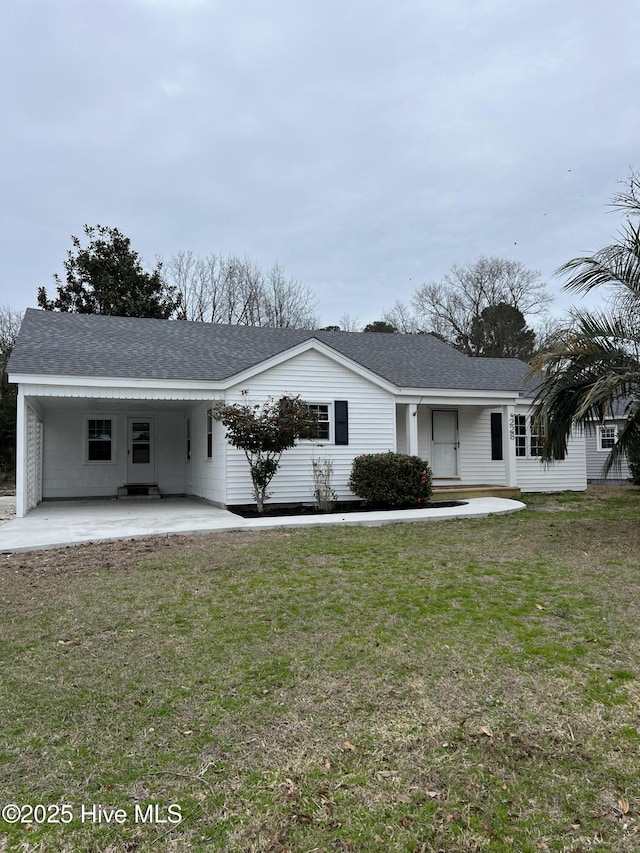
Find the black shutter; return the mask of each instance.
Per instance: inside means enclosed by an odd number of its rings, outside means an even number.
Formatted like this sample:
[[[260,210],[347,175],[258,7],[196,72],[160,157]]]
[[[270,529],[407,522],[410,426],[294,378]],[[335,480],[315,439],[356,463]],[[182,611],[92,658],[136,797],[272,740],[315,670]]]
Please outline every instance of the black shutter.
[[[348,428],[348,401],[334,401],[335,435],[335,445],[348,445],[349,441]]]
[[[491,415],[491,456],[492,460],[503,460],[503,437],[502,414],[498,412],[493,412]]]

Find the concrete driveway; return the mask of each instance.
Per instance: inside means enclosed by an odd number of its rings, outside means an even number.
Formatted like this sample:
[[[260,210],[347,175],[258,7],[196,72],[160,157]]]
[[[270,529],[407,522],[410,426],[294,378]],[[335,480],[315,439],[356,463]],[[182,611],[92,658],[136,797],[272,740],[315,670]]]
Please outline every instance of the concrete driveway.
[[[112,500],[43,502],[23,518],[16,518],[0,526],[0,552],[6,553],[67,546],[73,544],[174,534],[288,527],[306,527],[336,524],[370,525],[481,516],[510,513],[523,509],[525,505],[518,501],[494,498],[471,499],[463,506],[455,507],[325,515],[321,514],[279,518],[245,519],[228,511],[188,498],[166,498],[152,501],[120,501]]]

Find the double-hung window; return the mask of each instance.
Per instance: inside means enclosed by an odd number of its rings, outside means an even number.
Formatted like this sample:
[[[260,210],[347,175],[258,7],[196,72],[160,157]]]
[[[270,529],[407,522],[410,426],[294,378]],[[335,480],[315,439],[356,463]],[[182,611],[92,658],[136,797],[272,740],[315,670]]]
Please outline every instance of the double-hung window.
[[[514,422],[515,455],[519,458],[538,458],[543,455],[544,443],[544,433],[542,424],[532,417],[528,417],[524,415],[515,415]]]
[[[112,419],[108,418],[102,419],[88,419],[87,424],[87,461],[92,462],[111,462],[113,459],[113,424]]]
[[[530,440],[530,453],[531,457],[540,457],[543,455],[544,443],[544,429],[543,424],[531,417],[530,422],[531,431]]]
[[[526,457],[527,453],[527,436],[526,417],[523,415],[514,415],[514,429],[515,451],[516,457]]]
[[[316,434],[313,438],[316,440],[329,442],[331,439],[330,408],[328,404],[320,404],[310,403],[308,406],[309,410],[317,416],[317,430]]]
[[[617,426],[598,426],[598,450],[605,451],[610,451],[615,446],[617,439]]]

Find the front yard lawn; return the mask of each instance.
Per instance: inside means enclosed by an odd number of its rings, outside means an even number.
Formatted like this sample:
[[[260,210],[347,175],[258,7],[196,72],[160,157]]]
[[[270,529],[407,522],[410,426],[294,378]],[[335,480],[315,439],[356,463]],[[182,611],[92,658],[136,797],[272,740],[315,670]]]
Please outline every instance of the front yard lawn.
[[[0,557],[0,656],[0,804],[43,805],[45,809],[20,811],[19,823],[0,822],[0,852],[97,851],[260,851],[264,853],[358,851],[537,853],[544,851],[628,853],[640,849],[640,489],[597,489],[583,495],[531,496],[527,510],[512,516],[425,523],[177,537]]]

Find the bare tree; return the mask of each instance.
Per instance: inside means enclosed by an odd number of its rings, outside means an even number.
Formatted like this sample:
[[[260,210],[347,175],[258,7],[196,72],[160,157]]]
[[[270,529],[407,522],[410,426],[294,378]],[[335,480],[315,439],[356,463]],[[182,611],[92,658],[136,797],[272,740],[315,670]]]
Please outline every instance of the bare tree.
[[[13,347],[23,319],[23,312],[16,311],[5,305],[0,306],[0,358],[8,358]]]
[[[6,365],[16,340],[23,318],[23,312],[16,311],[5,305],[0,306],[0,399],[7,386]]]
[[[351,316],[347,313],[345,313],[339,318],[338,322],[339,330],[343,331],[354,332],[361,331],[361,325],[359,319]]]
[[[406,334],[417,334],[424,333],[426,330],[413,309],[400,301],[396,301],[393,307],[383,313],[383,319],[397,329],[397,331]]]
[[[314,328],[317,324],[317,318],[314,312],[315,298],[311,290],[300,282],[292,278],[286,278],[282,267],[276,263],[268,272],[263,282],[262,293],[262,325],[281,327]]]
[[[509,305],[517,309],[526,317],[544,314],[552,299],[540,277],[540,273],[526,268],[522,263],[494,257],[482,257],[475,262],[462,266],[454,265],[441,281],[423,284],[413,295],[410,307],[398,302],[391,311],[385,313],[385,319],[401,331],[422,332],[427,331],[435,334],[469,355],[477,355],[474,349],[472,338],[473,323],[480,318],[484,310],[502,304]]]
[[[183,307],[182,318],[195,321],[258,326],[312,328],[316,326],[315,297],[311,290],[296,279],[286,277],[284,270],[277,263],[265,274],[256,263],[247,258],[211,254],[203,257],[190,252],[181,252],[169,259],[165,266],[166,275],[181,294]]]
[[[535,350],[537,355],[548,351],[557,346],[561,338],[566,334],[568,329],[574,324],[570,313],[563,318],[554,317],[547,315],[538,319],[533,326],[536,337]]]
[[[7,361],[15,343],[22,320],[22,312],[15,311],[7,306],[0,306],[0,481],[13,478],[15,467],[15,448],[17,397],[16,386],[9,385],[6,369]]]

